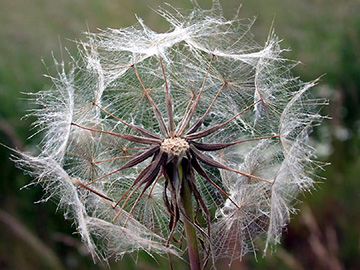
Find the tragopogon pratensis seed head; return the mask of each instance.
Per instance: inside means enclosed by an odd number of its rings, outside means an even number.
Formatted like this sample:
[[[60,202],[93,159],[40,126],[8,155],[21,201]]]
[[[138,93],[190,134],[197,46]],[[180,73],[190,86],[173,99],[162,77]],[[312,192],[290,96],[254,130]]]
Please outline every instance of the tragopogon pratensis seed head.
[[[279,241],[281,230],[286,224],[293,209],[291,203],[298,193],[311,188],[314,182],[311,175],[313,150],[308,144],[308,137],[313,125],[321,120],[317,107],[323,102],[308,97],[308,91],[316,82],[304,83],[290,75],[291,66],[282,56],[278,38],[271,32],[265,45],[261,46],[254,41],[249,30],[252,23],[238,19],[228,20],[223,17],[219,3],[215,0],[212,10],[202,10],[194,1],[194,9],[187,12],[159,10],[159,14],[169,22],[170,30],[165,33],[158,33],[150,29],[139,19],[137,25],[121,29],[108,29],[95,34],[88,34],[88,41],[79,43],[81,57],[66,71],[63,63],[58,64],[59,76],[51,77],[54,86],[51,90],[39,92],[36,100],[41,107],[33,113],[39,118],[35,124],[46,133],[41,146],[42,152],[36,157],[24,154],[18,162],[24,168],[28,168],[50,197],[57,196],[68,217],[74,219],[82,238],[94,255],[105,258],[111,255],[121,256],[125,253],[141,250],[179,255],[181,251],[177,243],[184,233],[182,217],[193,225],[204,250],[203,259],[213,263],[220,258],[236,259],[256,249],[254,242],[259,236],[265,235],[267,244]],[[180,196],[186,182],[195,208],[194,218],[189,218]]]

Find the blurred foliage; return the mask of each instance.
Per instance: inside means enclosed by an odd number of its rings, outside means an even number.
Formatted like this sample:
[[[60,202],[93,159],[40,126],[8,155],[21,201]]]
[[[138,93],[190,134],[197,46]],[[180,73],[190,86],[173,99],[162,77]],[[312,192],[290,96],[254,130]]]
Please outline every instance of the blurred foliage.
[[[232,269],[360,269],[360,212],[358,206],[360,195],[360,44],[360,4],[358,0],[301,0],[243,0],[239,15],[244,18],[258,16],[253,31],[259,43],[264,43],[273,21],[277,35],[284,39],[283,47],[293,49],[285,56],[303,62],[293,71],[304,80],[312,80],[324,74],[314,94],[330,99],[330,106],[322,111],[331,117],[316,133],[316,147],[321,149],[319,159],[332,164],[318,174],[327,179],[318,184],[316,190],[302,198],[304,204],[299,205],[300,210],[284,233],[283,243],[276,247],[276,251],[263,258],[260,251],[256,261],[250,253],[242,262],[234,263]],[[71,40],[84,38],[83,31],[109,27],[118,28],[133,24],[136,20],[134,13],[145,19],[146,24],[159,31],[167,31],[167,25],[152,9],[164,4],[159,0],[122,1],[118,0],[1,0],[0,7],[0,143],[21,150],[34,150],[36,144],[41,138],[26,139],[35,131],[30,129],[31,118],[20,119],[32,106],[24,92],[33,92],[47,87],[49,83],[41,74],[52,73],[52,53],[57,59],[66,58],[63,45],[74,53],[76,46]],[[61,209],[57,211],[55,203],[32,203],[42,199],[43,194],[40,187],[21,188],[32,181],[16,169],[9,159],[11,151],[4,147],[0,147],[1,166],[0,199],[0,269],[108,269],[107,265],[99,263],[95,264],[78,238],[71,223],[64,220]],[[169,269],[166,259],[141,253],[126,256],[120,262],[110,262],[111,269]],[[241,2],[222,0],[224,12],[229,19],[235,13]],[[179,8],[191,8],[190,1],[173,1],[166,1]],[[185,264],[178,259],[173,259],[175,269],[183,269]],[[198,0],[203,8],[211,8],[211,0]]]

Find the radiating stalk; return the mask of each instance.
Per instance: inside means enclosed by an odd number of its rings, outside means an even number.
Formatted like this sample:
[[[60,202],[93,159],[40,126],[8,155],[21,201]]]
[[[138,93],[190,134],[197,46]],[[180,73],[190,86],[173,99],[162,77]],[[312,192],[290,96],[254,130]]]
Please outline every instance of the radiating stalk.
[[[191,270],[200,270],[200,260],[198,248],[198,244],[195,227],[184,217],[183,218],[184,226],[189,258]],[[179,171],[179,176],[182,181],[182,189],[180,194],[182,203],[184,208],[185,212],[190,219],[194,224],[194,213],[192,201],[192,193],[188,182],[183,176],[181,165],[180,164]]]

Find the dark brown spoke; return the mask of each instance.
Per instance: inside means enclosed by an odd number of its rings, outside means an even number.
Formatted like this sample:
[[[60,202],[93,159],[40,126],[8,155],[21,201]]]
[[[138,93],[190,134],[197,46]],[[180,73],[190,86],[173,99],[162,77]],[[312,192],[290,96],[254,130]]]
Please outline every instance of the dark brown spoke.
[[[123,225],[123,227],[127,227],[126,226],[129,220],[131,215],[139,201],[140,200],[147,189],[147,188],[154,182],[150,180],[145,186],[142,191],[139,195],[135,201],[133,205],[128,213],[127,217]]]
[[[275,136],[268,136],[251,138],[237,141],[226,143],[203,143],[192,141],[190,141],[190,144],[194,145],[198,150],[205,151],[215,151],[223,149],[228,147],[234,145],[246,142],[260,140],[275,138],[276,138],[280,137],[277,135],[273,135]]]
[[[148,149],[149,148],[145,146],[143,147],[137,147],[125,148],[126,151],[129,151],[142,150]]]
[[[209,235],[203,230],[201,226],[199,226],[196,222],[191,220],[191,219],[186,213],[184,209],[180,200],[180,195],[177,199],[177,201],[178,209],[179,209],[181,213],[192,226],[198,230],[201,234],[207,238],[209,238]]]
[[[148,169],[146,174],[143,177],[138,179],[142,181],[139,181],[137,186],[128,196],[122,205],[121,209],[118,212],[112,221],[116,221],[116,220],[120,215],[125,206],[134,193],[144,184],[146,183],[146,184],[141,194],[142,197],[142,195],[149,186],[153,183],[157,176],[163,163],[167,160],[167,155],[163,153],[159,153],[157,157],[153,162],[152,166]],[[135,180],[133,184],[134,186],[136,181]],[[121,201],[119,200],[116,205]],[[128,218],[130,215],[129,213]]]
[[[93,161],[92,164],[97,164],[109,162],[117,160],[126,159],[132,158],[135,156],[133,155],[131,156],[121,156],[113,158],[106,159],[102,160]]]
[[[144,188],[137,198],[129,212],[128,211],[127,217],[123,225],[123,227],[127,227],[126,226],[129,220],[131,215],[135,208],[138,202],[141,198],[145,192],[146,190],[146,188]]]
[[[259,101],[250,105],[235,115],[231,118],[222,123],[203,130],[201,131],[190,134],[187,134],[183,136],[183,138],[188,139],[198,139],[209,135],[215,132],[223,127],[228,124],[240,115],[254,106],[261,101]]]
[[[79,179],[73,178],[72,179],[73,183],[74,183],[80,187],[84,188],[97,195],[102,198],[107,200],[111,202],[114,202],[114,200],[103,194],[99,192],[94,189],[89,187],[81,182]]]
[[[125,125],[129,127],[135,131],[138,132],[146,137],[161,140],[161,137],[153,133],[148,131],[145,129],[141,127],[130,124],[123,120],[117,117],[113,114],[108,111],[107,110],[96,103],[94,103],[94,105],[107,114]]]
[[[250,174],[242,171],[230,168],[225,165],[222,164],[203,154],[198,150],[197,150],[195,146],[191,145],[190,144],[191,151],[194,157],[198,159],[204,163],[210,166],[234,172],[241,175],[251,178],[259,180],[266,182],[270,184],[274,184],[272,183],[274,182],[267,179],[253,175]]]
[[[179,209],[177,203],[177,194],[173,184],[168,175],[173,174],[173,171],[168,171],[169,168],[165,168],[164,173],[165,181],[163,193],[163,199],[168,211],[170,215],[170,219],[169,223],[170,233],[167,243],[168,245],[171,239],[171,238],[175,238],[173,235],[173,233],[180,218],[180,214]],[[167,188],[170,192],[170,202],[167,194]]]
[[[132,167],[142,162],[147,159],[151,156],[157,151],[159,150],[159,146],[155,146],[151,148],[150,148],[146,151],[140,153],[134,156],[134,158],[129,161],[119,168],[104,175],[95,179],[88,183],[86,184],[88,185],[92,184],[111,175],[121,171],[121,170]]]
[[[148,195],[150,197],[151,197],[154,189],[156,185],[156,184],[160,178],[161,176],[161,174],[159,174],[154,182],[154,183]]]
[[[118,219],[122,212],[124,208],[132,196],[140,187],[140,185],[138,185],[135,189],[134,188],[130,194],[129,194],[121,207],[117,212],[115,216],[112,221],[114,222]],[[120,200],[119,200],[113,208],[115,208],[118,204]]]
[[[184,115],[187,115],[192,103],[194,102],[196,98],[196,95],[193,91],[190,99],[185,109]],[[180,122],[176,129],[175,133],[177,133],[179,128],[181,124]],[[183,119],[182,120],[183,122]]]
[[[129,188],[128,188],[116,203],[113,207],[114,208],[116,208],[121,201],[126,197],[128,193],[144,176],[154,165],[154,161],[152,161],[144,170],[140,172],[140,173]],[[137,189],[139,188],[138,186]]]
[[[134,183],[135,184],[139,183],[140,186],[147,182],[155,180],[160,170],[162,165],[166,162],[167,158],[167,154],[161,151],[155,155],[153,159],[154,160],[150,163],[149,168],[144,169],[145,173],[141,172],[135,180]]]
[[[157,164],[161,162],[164,158],[163,155],[165,154],[161,153],[156,153],[158,154],[155,154],[151,163],[142,171],[140,173],[134,181],[130,187],[122,196],[117,202],[114,207],[116,207],[123,199],[132,188],[139,183],[140,180],[144,179],[146,180],[149,176],[156,168]],[[138,185],[141,186],[141,183]]]
[[[154,171],[154,172],[151,176],[151,177],[141,182],[146,183],[146,184],[143,189],[139,196],[137,198],[131,209],[128,214],[128,216],[124,223],[123,227],[125,227],[126,226],[129,219],[138,202],[144,194],[147,189],[155,182],[156,182],[159,177],[158,177],[160,169],[160,166],[158,169]],[[143,185],[140,182],[139,186]],[[152,190],[151,188],[150,193]]]
[[[165,83],[166,93],[166,103],[169,121],[170,136],[173,137],[174,137],[174,133],[175,125],[173,113],[172,99],[170,93],[169,87],[168,86],[167,77],[166,77],[164,65],[162,60],[160,57],[160,62],[163,75]]]
[[[178,137],[182,135],[189,123],[192,117],[195,112],[206,83],[212,64],[215,57],[215,55],[212,55],[212,57],[210,61],[209,66],[204,77],[204,79],[198,95],[197,96],[194,102],[191,107],[184,116],[177,128],[176,131],[176,136],[178,136]]]
[[[100,130],[87,127],[75,123],[71,123],[71,125],[90,131],[95,132],[102,133],[115,136],[133,142],[144,144],[161,144],[162,140],[161,139],[145,138],[137,136],[127,134],[123,134],[114,132]]]
[[[207,222],[208,230],[208,234],[210,238],[210,231],[211,225],[210,214],[206,205],[198,189],[197,188],[196,184],[194,181],[193,173],[191,173],[191,177],[187,178],[187,180],[190,186],[196,200],[201,206],[205,214]]]
[[[153,182],[157,176],[160,170],[162,165],[166,162],[167,158],[167,154],[162,152],[160,152],[157,157],[158,158],[154,159],[154,166],[153,170],[149,170],[143,177],[143,178],[139,183],[139,185],[144,185],[142,184],[146,183],[150,181]]]
[[[207,174],[205,171],[197,161],[195,156],[194,155],[191,161],[194,168],[200,175],[208,181],[217,189],[228,199],[239,209],[240,208],[223,189],[212,180],[211,179]]]
[[[136,76],[143,89],[144,92],[147,98],[151,104],[156,118],[158,122],[159,126],[160,129],[164,136],[168,137],[169,136],[169,132],[166,126],[165,121],[160,111],[155,103],[151,97],[149,92],[142,81],[135,65],[133,65],[133,68]]]
[[[169,181],[167,179],[164,183],[163,196],[163,200],[168,211],[170,215],[170,218],[174,216],[175,215],[171,207],[169,199],[166,190],[167,192],[167,189]],[[172,222],[172,219],[170,219],[169,226],[169,227],[173,227],[171,226]]]
[[[217,93],[206,111],[201,118],[196,121],[193,125],[187,132],[186,134],[190,134],[196,132],[200,126],[201,126],[205,119],[205,118],[209,113],[213,105],[223,89],[226,85],[226,83],[223,83]]]
[[[191,180],[187,180],[189,184],[191,187],[192,192],[193,192],[196,199],[200,204],[203,210],[207,217],[210,217],[210,214],[204,201],[198,189],[197,188],[196,184],[192,181]],[[207,224],[210,225],[210,224],[211,223]]]
[[[178,241],[175,237],[174,234],[177,222],[179,221],[179,214],[176,218],[175,216],[169,208],[170,207],[167,207],[168,211],[170,214],[169,228],[170,230],[168,238],[166,244],[166,246],[169,246],[171,239],[174,239],[175,242],[179,242]]]

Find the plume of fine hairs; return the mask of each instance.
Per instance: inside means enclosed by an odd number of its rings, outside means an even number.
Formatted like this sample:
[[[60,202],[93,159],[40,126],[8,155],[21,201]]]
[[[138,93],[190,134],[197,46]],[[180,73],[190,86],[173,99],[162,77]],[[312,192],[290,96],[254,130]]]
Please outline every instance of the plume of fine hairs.
[[[165,254],[182,254],[177,241],[185,236],[184,225],[188,221],[196,230],[196,235],[203,248],[202,259],[214,263],[220,258],[239,259],[248,252],[257,250],[255,240],[262,236],[266,237],[266,250],[271,243],[279,241],[282,230],[294,209],[292,204],[299,192],[311,189],[314,183],[312,171],[316,165],[312,160],[315,151],[309,145],[309,134],[313,126],[322,120],[317,110],[325,102],[309,97],[309,90],[316,82],[305,83],[291,76],[290,69],[295,65],[282,57],[278,38],[271,32],[265,45],[261,46],[254,41],[249,29],[254,21],[235,18],[231,20],[224,19],[219,2],[214,0],[212,10],[203,10],[193,0],[194,8],[189,11],[179,11],[169,6],[169,11],[161,9],[157,12],[169,22],[171,28],[165,33],[157,33],[146,26],[139,17],[137,25],[120,29],[107,29],[95,34],[88,33],[88,41],[79,43],[80,59],[71,64],[67,72],[64,63],[56,63],[59,76],[52,77],[53,89],[36,93],[36,101],[40,106],[34,113],[38,120],[35,124],[44,134],[40,155],[21,154],[17,161],[19,166],[35,177],[44,188],[48,197],[57,197],[66,217],[74,220],[81,236],[93,255],[102,259],[140,250]],[[184,181],[188,183],[195,210],[195,218],[189,218],[181,195],[184,189]],[[179,183],[170,177],[178,163],[185,177]]]

